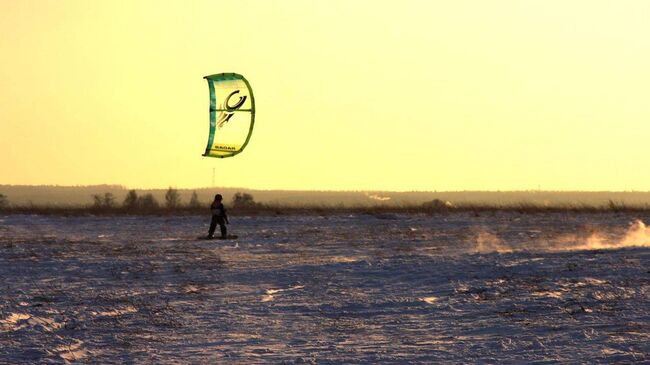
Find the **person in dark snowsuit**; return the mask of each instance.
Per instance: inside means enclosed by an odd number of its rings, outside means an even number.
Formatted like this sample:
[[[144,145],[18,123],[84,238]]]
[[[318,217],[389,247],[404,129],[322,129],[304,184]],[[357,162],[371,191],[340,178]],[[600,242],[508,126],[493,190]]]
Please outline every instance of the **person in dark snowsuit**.
[[[228,218],[226,213],[226,209],[222,203],[222,199],[223,199],[221,194],[216,194],[212,203],[210,207],[211,208],[212,216],[211,222],[208,235],[208,238],[212,238],[217,224],[219,224],[222,238],[227,238],[227,231],[226,224],[229,224]]]

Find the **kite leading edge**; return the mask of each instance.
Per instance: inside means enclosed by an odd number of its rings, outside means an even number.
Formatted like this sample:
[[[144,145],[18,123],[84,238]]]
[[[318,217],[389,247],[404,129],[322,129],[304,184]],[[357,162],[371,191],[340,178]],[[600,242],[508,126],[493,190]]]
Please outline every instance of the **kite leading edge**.
[[[234,73],[221,73],[203,77],[208,83],[210,94],[210,129],[208,142],[203,156],[220,158],[231,157],[243,151],[250,139],[253,130],[255,114],[255,102],[252,89],[249,83],[242,75]]]

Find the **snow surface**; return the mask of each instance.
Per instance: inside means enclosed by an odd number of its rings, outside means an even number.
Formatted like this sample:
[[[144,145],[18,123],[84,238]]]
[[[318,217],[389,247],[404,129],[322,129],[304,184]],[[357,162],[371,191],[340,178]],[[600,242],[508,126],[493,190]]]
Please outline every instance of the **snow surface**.
[[[627,214],[494,214],[314,216],[233,217],[230,229],[241,238],[228,241],[201,241],[194,238],[206,233],[209,217],[53,217],[18,215],[0,216],[0,363],[242,363],[370,364],[381,363],[650,363],[650,231],[644,224],[650,217]]]

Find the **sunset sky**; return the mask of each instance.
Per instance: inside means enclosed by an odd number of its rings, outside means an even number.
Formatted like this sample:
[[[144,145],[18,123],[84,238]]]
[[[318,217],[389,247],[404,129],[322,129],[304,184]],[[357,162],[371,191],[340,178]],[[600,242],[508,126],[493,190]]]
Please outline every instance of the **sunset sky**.
[[[181,188],[210,186],[214,167],[217,186],[266,189],[377,190],[650,190],[649,149],[650,145],[650,1],[520,1],[380,1],[376,0],[316,1],[26,1],[0,0],[0,184],[52,184],[67,185],[118,184],[136,188],[173,186]],[[246,151],[230,159],[202,158],[208,135],[208,88],[203,75],[232,71],[245,75],[253,87],[257,104],[256,126]]]

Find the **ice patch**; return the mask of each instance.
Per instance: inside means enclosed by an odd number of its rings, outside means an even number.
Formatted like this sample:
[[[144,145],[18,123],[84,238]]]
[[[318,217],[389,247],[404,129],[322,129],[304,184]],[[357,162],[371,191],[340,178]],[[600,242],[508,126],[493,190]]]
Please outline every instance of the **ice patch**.
[[[65,345],[59,346],[54,349],[53,353],[56,354],[67,362],[71,362],[82,359],[87,356],[87,351],[82,348],[83,342],[79,340],[75,340],[75,342],[69,345]]]
[[[293,290],[302,289],[305,287],[302,285],[298,285],[296,286],[291,287],[284,289],[267,289],[266,292],[267,294],[272,295],[281,292]]]
[[[552,290],[549,290],[545,291],[536,291],[532,293],[532,296],[537,297],[545,297],[557,299],[561,299],[562,298],[564,294],[562,291]]]
[[[268,302],[273,300],[274,298],[274,296],[272,295],[264,295],[263,297],[262,295],[261,302]]]
[[[0,329],[7,331],[11,330],[15,330],[18,323],[19,322],[23,320],[28,320],[32,316],[28,314],[18,313],[11,313],[6,319],[2,320],[0,320]]]
[[[122,308],[119,308],[108,311],[104,311],[96,313],[97,316],[113,317],[120,316],[125,314],[134,313],[138,311],[134,306],[130,305],[127,306]]]
[[[197,286],[193,285],[187,285],[183,287],[183,292],[186,294],[195,294],[201,292],[203,289]]]
[[[274,300],[276,294],[283,292],[301,289],[305,288],[304,287],[303,285],[297,285],[288,288],[282,289],[266,289],[265,293],[267,293],[261,297],[261,302],[266,302]]]
[[[13,313],[5,319],[0,321],[0,329],[4,331],[16,331],[28,327],[38,328],[46,332],[51,332],[60,329],[63,325],[49,318],[33,316],[28,314],[20,313]]]
[[[418,298],[422,301],[428,304],[434,304],[438,299],[438,298],[434,296],[430,296],[428,297]]]
[[[356,257],[340,256],[334,256],[331,260],[332,262],[337,263],[352,263],[356,262],[361,261],[361,259]]]

